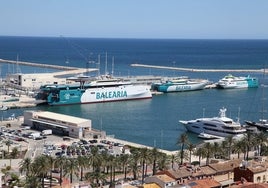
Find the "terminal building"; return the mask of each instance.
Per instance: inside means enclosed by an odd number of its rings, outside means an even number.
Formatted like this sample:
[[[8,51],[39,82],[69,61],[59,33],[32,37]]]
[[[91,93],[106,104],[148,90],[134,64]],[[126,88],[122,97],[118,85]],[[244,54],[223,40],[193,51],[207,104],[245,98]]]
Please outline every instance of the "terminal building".
[[[19,73],[17,74],[11,74],[6,76],[6,81],[8,85],[19,89],[26,90],[36,90],[40,88],[40,86],[47,84],[67,84],[74,83],[65,79],[67,78],[59,78],[54,75],[55,74],[50,73],[46,73],[30,74],[25,74]]]
[[[97,139],[98,138],[105,138],[106,135],[104,131],[101,131],[92,129],[92,127],[91,120],[61,114],[45,111],[25,111],[24,114],[24,125],[30,126],[33,129],[41,131],[44,130],[51,129],[53,134],[63,136],[67,136],[80,139],[87,138]]]

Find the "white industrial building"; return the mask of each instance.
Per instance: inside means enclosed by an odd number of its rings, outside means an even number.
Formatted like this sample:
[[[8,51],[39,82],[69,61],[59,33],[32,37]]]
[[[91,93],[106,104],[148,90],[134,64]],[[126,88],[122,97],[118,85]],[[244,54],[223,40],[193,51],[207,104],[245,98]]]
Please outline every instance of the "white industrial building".
[[[20,73],[10,74],[6,76],[6,84],[15,88],[26,90],[35,90],[41,88],[39,87],[43,85],[54,84],[69,84],[74,83],[74,81],[68,80],[67,77],[71,75],[79,75],[88,72],[96,71],[98,69],[87,69],[71,67],[70,66],[68,70],[66,66],[64,71],[60,71],[49,73],[40,73],[26,74]],[[59,66],[54,65],[57,67]]]
[[[69,81],[65,78],[55,77],[55,75],[51,73],[47,73],[29,74],[24,74],[18,73],[16,74],[11,74],[6,76],[6,83],[11,86],[13,86],[20,89],[29,90],[35,90],[40,88],[40,86],[48,84],[69,84],[73,82],[71,81]]]
[[[102,138],[106,137],[105,132],[92,129],[91,120],[61,114],[45,111],[25,111],[24,114],[24,125],[30,126],[33,129],[39,130],[40,131],[48,129],[51,129],[53,134],[54,134],[62,136],[68,136],[74,138]]]

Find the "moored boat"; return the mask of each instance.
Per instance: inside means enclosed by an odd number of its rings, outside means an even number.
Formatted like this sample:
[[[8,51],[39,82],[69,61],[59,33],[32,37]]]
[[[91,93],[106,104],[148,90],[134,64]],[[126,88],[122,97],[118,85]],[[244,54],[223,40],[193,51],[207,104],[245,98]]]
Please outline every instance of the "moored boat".
[[[0,111],[5,111],[9,109],[7,106],[2,105],[0,108]]]
[[[178,121],[183,124],[188,131],[198,134],[204,133],[220,137],[226,137],[231,136],[236,137],[242,135],[247,132],[247,130],[241,126],[240,122],[235,122],[233,119],[226,117],[226,108],[221,108],[218,117],[206,118],[199,118],[194,120],[184,121]]]
[[[106,79],[102,80],[100,79],[92,81],[86,84],[87,78],[85,77],[81,78],[78,78],[77,81],[80,81],[80,84],[60,85],[55,84],[53,85],[45,85],[40,88],[40,91],[37,96],[37,99],[42,100],[46,100],[49,105],[63,105],[76,104],[91,103],[110,102],[117,101],[130,100],[145,99],[152,98],[152,95],[150,91],[150,87],[145,85],[134,85],[129,82],[126,82],[119,79]]]
[[[261,119],[257,122],[251,121],[246,120],[245,123],[250,126],[257,127],[257,129],[259,129],[261,131],[268,131],[268,121],[265,119]]]
[[[199,138],[206,140],[210,140],[222,138],[223,137],[220,137],[213,135],[202,132],[202,133],[199,134],[198,137]]]
[[[208,80],[200,79],[190,79],[187,77],[178,77],[180,78],[168,80],[163,82],[164,83],[153,83],[152,86],[152,90],[155,90],[159,92],[165,92],[163,93],[174,92],[188,91],[201,90],[205,88],[205,87],[209,82]]]
[[[218,83],[216,84],[218,88],[227,89],[244,88],[254,88],[258,87],[258,78],[249,76],[249,75],[245,77],[237,77],[230,74],[228,74],[228,75],[218,81]]]

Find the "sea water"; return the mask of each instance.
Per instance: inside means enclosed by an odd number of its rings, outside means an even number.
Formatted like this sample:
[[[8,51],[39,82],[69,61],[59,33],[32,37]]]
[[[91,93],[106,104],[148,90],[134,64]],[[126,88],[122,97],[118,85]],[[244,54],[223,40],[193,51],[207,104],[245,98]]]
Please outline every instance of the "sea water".
[[[67,38],[7,37],[0,37],[0,58],[5,59],[26,61],[39,63],[71,66],[85,68],[96,68],[100,58],[100,74],[107,72],[112,73],[112,58],[114,61],[113,72],[115,76],[149,75],[168,76],[188,76],[192,78],[203,78],[216,82],[230,72],[187,72],[168,70],[131,67],[131,63],[136,63],[176,67],[210,69],[264,69],[267,63],[268,45],[268,40],[171,40],[149,39],[101,39]],[[131,101],[63,106],[39,106],[31,109],[38,109],[91,119],[93,128],[107,131],[107,135],[113,135],[117,138],[168,150],[176,150],[180,148],[176,143],[180,135],[186,132],[184,126],[180,124],[178,120],[188,120],[203,117],[213,117],[218,116],[219,108],[227,107],[227,116],[244,124],[245,120],[257,120],[262,117],[260,111],[267,106],[267,100],[263,100],[268,92],[267,86],[258,88],[226,90],[210,89],[189,92],[171,93],[156,95],[151,99]],[[23,66],[19,67],[12,65],[1,64],[1,77],[19,70],[23,73],[48,72],[53,70]],[[245,76],[249,74],[260,78],[260,85],[268,85],[264,73],[232,73],[236,76]],[[8,117],[12,114],[18,116],[23,114],[24,109],[11,109],[2,113],[2,118]],[[197,144],[201,141],[196,135],[187,132],[190,141]],[[89,74],[94,77],[97,72]]]

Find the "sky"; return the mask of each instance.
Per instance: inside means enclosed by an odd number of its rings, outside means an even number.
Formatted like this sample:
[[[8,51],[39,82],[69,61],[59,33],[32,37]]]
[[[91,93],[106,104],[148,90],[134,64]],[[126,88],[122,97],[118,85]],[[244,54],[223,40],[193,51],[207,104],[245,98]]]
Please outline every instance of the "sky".
[[[146,38],[181,39],[268,39],[268,0],[0,0],[0,36],[37,36],[60,37],[58,36],[71,37],[102,38]]]

